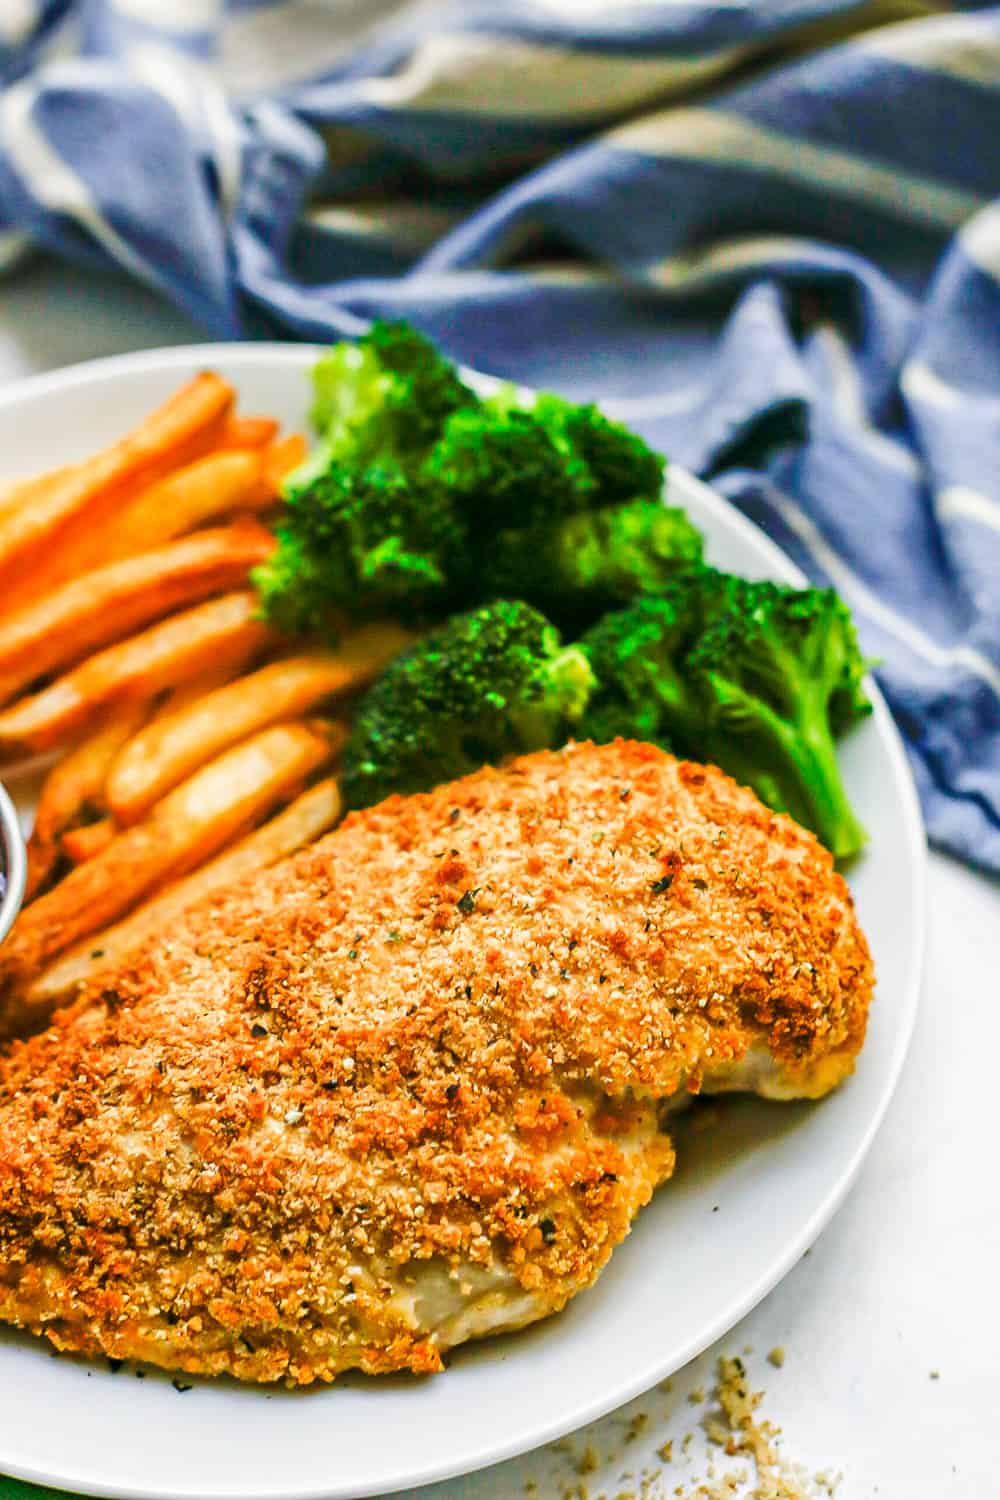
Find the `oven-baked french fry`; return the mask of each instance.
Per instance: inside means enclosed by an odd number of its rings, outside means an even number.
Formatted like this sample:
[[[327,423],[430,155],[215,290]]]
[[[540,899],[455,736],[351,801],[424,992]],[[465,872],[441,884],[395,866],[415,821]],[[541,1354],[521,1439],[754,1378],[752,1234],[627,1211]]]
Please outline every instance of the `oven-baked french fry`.
[[[10,480],[0,483],[0,515],[17,508],[22,502],[26,490],[31,481],[24,479],[19,480]]]
[[[94,857],[108,847],[119,831],[113,819],[104,818],[96,822],[87,824],[69,830],[62,835],[61,844],[63,851],[74,864],[81,864]]]
[[[274,441],[278,433],[280,425],[276,419],[262,416],[246,416],[234,415],[228,421],[222,433],[218,446],[220,450],[260,449]]]
[[[390,622],[366,626],[344,640],[336,651],[314,652],[280,659],[191,703],[186,709],[165,715],[147,724],[122,750],[107,778],[107,806],[123,826],[136,821],[168,790],[222,750],[271,723],[301,716],[319,703],[356,690],[370,682],[413,638]]]
[[[10,480],[0,484],[0,517],[15,511],[35,497],[39,496],[76,466],[67,465],[55,470],[14,480]]]
[[[331,758],[343,740],[343,730],[312,722],[276,725],[225,753],[163,799],[147,821],[119,834],[99,855],[72,870],[59,884],[23,911],[0,951],[0,1034],[16,1029],[18,1005],[12,994],[25,987],[53,957],[82,937],[109,924],[136,905],[147,893],[203,863],[282,800],[296,791],[311,774]]]
[[[289,473],[303,462],[308,452],[308,442],[301,433],[292,433],[278,440],[264,452],[262,463],[265,490],[271,490],[275,498],[279,496],[282,483]]]
[[[168,930],[168,924],[199,901],[251,874],[265,869],[317,839],[337,823],[342,807],[337,781],[329,778],[304,792],[280,814],[188,877],[170,885],[116,925],[84,939],[56,959],[29,988],[24,1003],[40,1022],[57,1006],[71,1002],[86,985],[119,965],[127,956],[155,933]]]
[[[145,722],[151,723],[161,720],[189,706],[202,697],[214,691],[236,676],[242,666],[240,662],[219,662],[195,677],[165,692],[155,706]]]
[[[0,713],[0,763],[9,764],[59,746],[84,729],[106,705],[126,697],[150,699],[163,690],[189,680],[222,661],[246,661],[276,637],[258,617],[259,603],[253,590],[229,593],[173,616],[120,643],[97,653],[38,693],[19,700]]]
[[[215,451],[148,487],[133,500],[117,518],[112,533],[90,538],[89,552],[82,546],[78,556],[87,568],[99,559],[108,562],[130,557],[160,545],[220,517],[237,512],[259,511],[273,505],[279,489],[267,474],[268,451]]]
[[[136,555],[221,517],[239,513],[257,513],[271,509],[279,499],[283,478],[302,462],[309,447],[301,434],[290,434],[261,449],[218,449],[187,467],[170,474],[137,496],[116,520],[113,534],[95,535],[81,541],[77,556],[77,570]]]
[[[20,608],[80,571],[77,552],[82,537],[93,537],[119,514],[139,490],[173,469],[189,463],[211,448],[222,432],[232,404],[233,390],[217,375],[205,371],[186,384],[130,434],[84,462],[51,474],[31,499],[0,516],[0,599],[4,613]]]
[[[245,583],[252,567],[267,557],[275,545],[271,533],[250,519],[232,525],[204,531],[126,561],[115,563],[73,580],[16,614],[0,617],[0,705],[32,681],[84,656],[88,651],[124,637],[168,612]]]
[[[44,887],[60,859],[62,834],[74,826],[91,809],[101,809],[107,775],[118,753],[139,728],[146,716],[146,706],[138,701],[121,705],[85,739],[68,752],[48,773],[40,791],[34,824],[27,846],[28,873],[25,902],[30,901]]]

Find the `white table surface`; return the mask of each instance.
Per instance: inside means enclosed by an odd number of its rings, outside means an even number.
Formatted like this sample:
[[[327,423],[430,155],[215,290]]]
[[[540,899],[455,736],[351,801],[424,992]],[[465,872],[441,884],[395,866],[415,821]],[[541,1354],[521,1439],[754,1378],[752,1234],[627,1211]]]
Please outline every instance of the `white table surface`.
[[[767,1391],[760,1411],[783,1429],[786,1456],[814,1470],[842,1471],[837,1500],[987,1500],[1000,1494],[1000,1407],[996,1375],[1000,1316],[1000,1213],[990,1068],[1000,1055],[1000,885],[932,853],[925,981],[916,1036],[896,1098],[855,1190],[813,1249],[775,1291],[715,1348],[676,1376],[672,1395],[654,1391],[560,1446],[419,1492],[423,1500],[487,1500],[533,1493],[536,1500],[565,1500],[581,1481],[577,1465],[589,1445],[598,1466],[583,1481],[592,1500],[638,1489],[643,1470],[663,1469],[647,1500],[693,1489],[706,1474],[708,1461],[697,1430],[703,1408],[686,1400],[690,1392],[709,1384],[716,1355],[753,1347],[746,1359],[753,1388]],[[97,356],[199,339],[200,332],[145,291],[118,280],[36,262],[0,283],[0,383]],[[663,1467],[655,1450],[672,1437],[678,1457]],[[784,1368],[774,1369],[764,1356],[779,1344],[786,1352]],[[641,1412],[648,1420],[639,1435],[628,1441],[630,1420]],[[689,1431],[697,1433],[684,1460],[679,1451]]]

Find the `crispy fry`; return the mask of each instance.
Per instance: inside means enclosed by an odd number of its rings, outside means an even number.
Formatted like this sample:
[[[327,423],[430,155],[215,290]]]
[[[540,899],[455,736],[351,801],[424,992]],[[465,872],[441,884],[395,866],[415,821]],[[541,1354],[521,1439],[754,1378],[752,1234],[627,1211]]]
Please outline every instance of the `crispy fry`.
[[[298,655],[278,660],[195,701],[186,709],[152,721],[123,749],[107,778],[108,804],[120,824],[134,823],[169,789],[228,746],[271,723],[300,716],[320,702],[365,686],[412,639],[398,626],[390,623],[367,626],[346,639],[337,651]]]
[[[17,508],[22,502],[27,488],[31,481],[25,480],[11,480],[0,483],[0,515]]]
[[[205,371],[184,386],[128,436],[84,462],[49,476],[29,505],[20,505],[0,517],[0,597],[5,612],[20,608],[80,571],[77,554],[83,536],[92,537],[122,511],[138,490],[173,469],[193,461],[216,442],[227,420],[233,399],[232,389],[217,375]]]
[[[292,433],[272,444],[263,454],[263,470],[265,487],[272,490],[275,498],[279,495],[281,484],[288,474],[302,463],[308,452],[308,442],[302,434]]]
[[[134,906],[145,894],[201,864],[297,788],[334,753],[344,735],[331,736],[313,722],[274,726],[231,750],[206,767],[160,802],[147,821],[118,835],[102,853],[71,871],[61,883],[23,911],[0,952],[0,996],[5,1003],[10,993],[28,983],[48,961],[73,942],[111,922]],[[3,1007],[0,1032],[15,1024],[16,1002]]]
[[[116,520],[113,535],[93,535],[81,541],[77,556],[77,571],[105,562],[131,557],[220,517],[239,513],[268,511],[279,499],[282,480],[304,459],[308,446],[302,434],[291,434],[260,450],[224,449],[213,452],[184,469],[176,471],[141,493]]]
[[[68,831],[61,836],[61,847],[68,858],[75,864],[83,863],[99,854],[108,846],[119,831],[112,818],[106,818]]]
[[[0,703],[6,702],[30,682],[178,608],[246,582],[251,568],[273,551],[274,539],[266,529],[250,519],[227,527],[205,531],[126,561],[112,564],[63,585],[52,594],[16,614],[0,619]]]
[[[337,781],[329,778],[306,791],[280,814],[190,876],[171,885],[116,925],[89,937],[69,949],[32,984],[25,998],[36,1020],[43,1020],[55,1006],[70,1002],[83,986],[118,965],[137,947],[194,904],[238,880],[269,867],[318,838],[338,821],[342,807]]]
[[[189,706],[209,693],[213,692],[237,675],[242,665],[239,661],[215,664],[199,675],[167,691],[158,702],[146,722],[150,723],[157,722]]]
[[[41,495],[52,485],[63,478],[76,466],[67,465],[53,471],[5,482],[0,485],[0,517],[15,511],[36,497]]]
[[[280,425],[276,419],[262,416],[234,416],[230,418],[223,431],[218,446],[221,451],[263,448],[274,441],[278,433]]]
[[[258,616],[258,599],[251,590],[224,595],[179,614],[93,656],[36,695],[19,700],[0,714],[0,763],[10,763],[56,747],[84,728],[105,705],[125,697],[152,699],[158,692],[193,678],[220,661],[247,660],[275,637]]]
[[[116,520],[112,533],[93,537],[79,549],[78,558],[86,568],[98,561],[116,561],[151,549],[219,517],[235,512],[258,511],[273,505],[279,489],[267,472],[269,450],[261,451],[216,451],[173,473],[141,492]]]
[[[60,836],[79,821],[90,807],[101,808],[107,774],[116,756],[142,724],[147,710],[143,704],[134,702],[121,705],[88,737],[70,751],[47,775],[39,796],[34,825],[27,846],[28,876],[25,899],[27,904],[43,887],[60,859]]]

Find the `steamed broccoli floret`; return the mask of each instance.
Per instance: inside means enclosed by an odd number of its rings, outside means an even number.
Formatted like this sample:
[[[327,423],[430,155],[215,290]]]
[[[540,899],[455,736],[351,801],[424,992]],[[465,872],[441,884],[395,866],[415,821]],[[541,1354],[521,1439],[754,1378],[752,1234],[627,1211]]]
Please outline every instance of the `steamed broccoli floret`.
[[[542,393],[533,405],[533,414],[553,433],[559,433],[566,444],[587,465],[601,506],[641,497],[658,497],[662,489],[665,467],[665,458],[651,449],[639,435],[607,417],[593,404],[576,405],[557,395]]]
[[[564,628],[578,628],[639,594],[657,591],[677,569],[701,560],[702,538],[681,509],[664,507],[657,499],[639,499],[520,530],[501,532],[484,550],[481,579],[486,591],[502,595],[515,593],[544,610]]]
[[[284,484],[286,507],[276,552],[254,575],[267,617],[287,631],[335,630],[342,619],[382,611],[410,616],[440,605],[450,597],[453,579],[469,573],[464,530],[448,496],[420,475],[420,463],[452,412],[477,400],[452,367],[422,335],[404,323],[376,323],[357,343],[340,342],[323,355],[314,368],[315,399],[311,416],[323,440]]]
[[[512,385],[480,401],[428,340],[404,323],[376,323],[357,343],[338,343],[316,363],[313,416],[322,442],[283,485],[287,507],[276,553],[255,576],[268,617],[287,631],[336,630],[344,619],[380,611],[425,618],[499,597],[525,597],[576,630],[610,607],[658,585],[678,561],[700,557],[700,538],[681,513],[658,507],[664,461],[639,438],[597,411],[545,393],[529,405]]]
[[[428,340],[405,323],[375,323],[359,341],[335,344],[315,365],[313,418],[322,441],[283,486],[288,507],[277,552],[256,577],[268,616],[288,630],[329,629],[333,621],[379,609],[424,616],[505,596],[530,597],[577,627],[607,607],[659,582],[668,558],[699,556],[696,535],[679,521],[630,505],[612,518],[610,509],[645,494],[658,495],[664,464],[641,440],[591,407],[543,394],[530,406],[511,385],[480,401]],[[567,516],[602,509],[591,524],[564,535],[560,529]],[[519,574],[523,555],[531,557],[530,591],[526,594]],[[496,537],[510,530],[531,530],[531,536]]]
[[[701,728],[701,717],[682,672],[683,657],[699,621],[697,591],[679,583],[667,593],[637,599],[629,608],[609,613],[580,640],[599,684],[580,723],[580,735],[604,744],[618,737],[655,742],[672,749],[695,740]]]
[[[433,487],[418,482],[390,457],[357,468],[333,462],[310,483],[291,492],[274,554],[253,575],[267,617],[285,631],[336,631],[341,620],[385,611],[406,616],[418,615],[446,600],[451,578],[462,572],[465,540],[449,504]]]
[[[758,792],[764,801],[813,829],[839,859],[858,852],[866,837],[848,802],[839,773],[833,736],[871,710],[860,683],[865,668],[849,611],[832,590],[795,590],[771,583],[754,583],[701,565],[677,574],[660,593],[607,616],[581,640],[599,683],[578,732],[602,740],[618,734],[652,740],[697,759],[713,761]]]
[[[411,793],[453,779],[511,754],[558,745],[581,716],[594,682],[587,658],[577,646],[563,647],[558,631],[539,613],[522,602],[501,601],[463,615],[458,615],[394,661],[361,702],[344,755],[341,784],[348,807],[365,807],[394,792]]]
[[[639,497],[659,497],[665,462],[637,435],[604,417],[594,405],[577,405],[553,394],[540,394],[533,403],[524,403],[515,389],[508,387],[474,407],[451,416],[428,461],[429,471],[449,490],[473,531],[491,535],[501,529],[545,526],[576,512],[609,506]]]
[[[443,434],[427,458],[427,472],[452,498],[457,509],[474,533],[490,535],[502,527],[527,525],[536,520],[567,514],[584,506],[595,488],[588,467],[560,438],[559,442],[531,410],[522,407],[505,391],[473,408],[455,413],[448,419]]]
[[[790,590],[772,583],[745,583],[739,608],[729,609],[712,622],[688,656],[685,664],[705,708],[713,743],[722,746],[731,741],[750,763],[749,785],[815,832],[837,858],[847,858],[860,850],[867,838],[849,803],[840,774],[834,741],[833,702],[841,715],[856,718],[865,701],[858,696],[857,677],[863,667],[849,610],[831,589]]]
[[[377,322],[356,342],[340,342],[327,351],[314,366],[314,402],[310,416],[323,441],[316,455],[304,467],[306,481],[331,459],[359,462],[389,454],[409,459],[421,457],[438,438],[449,415],[463,406],[475,405],[476,398],[460,379],[454,366],[418,331],[403,322]],[[293,474],[290,487],[294,491],[299,477]]]
[[[607,608],[656,587],[678,563],[701,557],[701,538],[680,510],[665,510],[659,503],[665,461],[637,436],[605,418],[594,406],[578,406],[555,395],[543,394],[526,406],[513,388],[505,388],[478,406],[452,414],[424,469],[452,500],[478,552],[478,566],[469,582],[478,597],[520,596],[550,613],[566,627],[579,628]]]

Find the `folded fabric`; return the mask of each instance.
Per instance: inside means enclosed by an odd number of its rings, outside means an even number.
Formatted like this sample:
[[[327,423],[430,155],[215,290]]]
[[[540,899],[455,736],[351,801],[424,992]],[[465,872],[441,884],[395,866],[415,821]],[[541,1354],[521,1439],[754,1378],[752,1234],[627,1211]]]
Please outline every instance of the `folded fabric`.
[[[22,0],[0,27],[0,267],[35,245],[88,264],[121,266],[171,298],[216,337],[352,335],[374,315],[409,317],[470,366],[603,402],[681,462],[705,474],[816,578],[833,583],[850,603],[910,753],[931,840],[971,862],[1000,872],[1000,205],[990,202],[1000,182],[1000,5],[943,6],[895,0],[469,0],[447,7],[373,0],[202,0],[167,7],[155,0]]]

